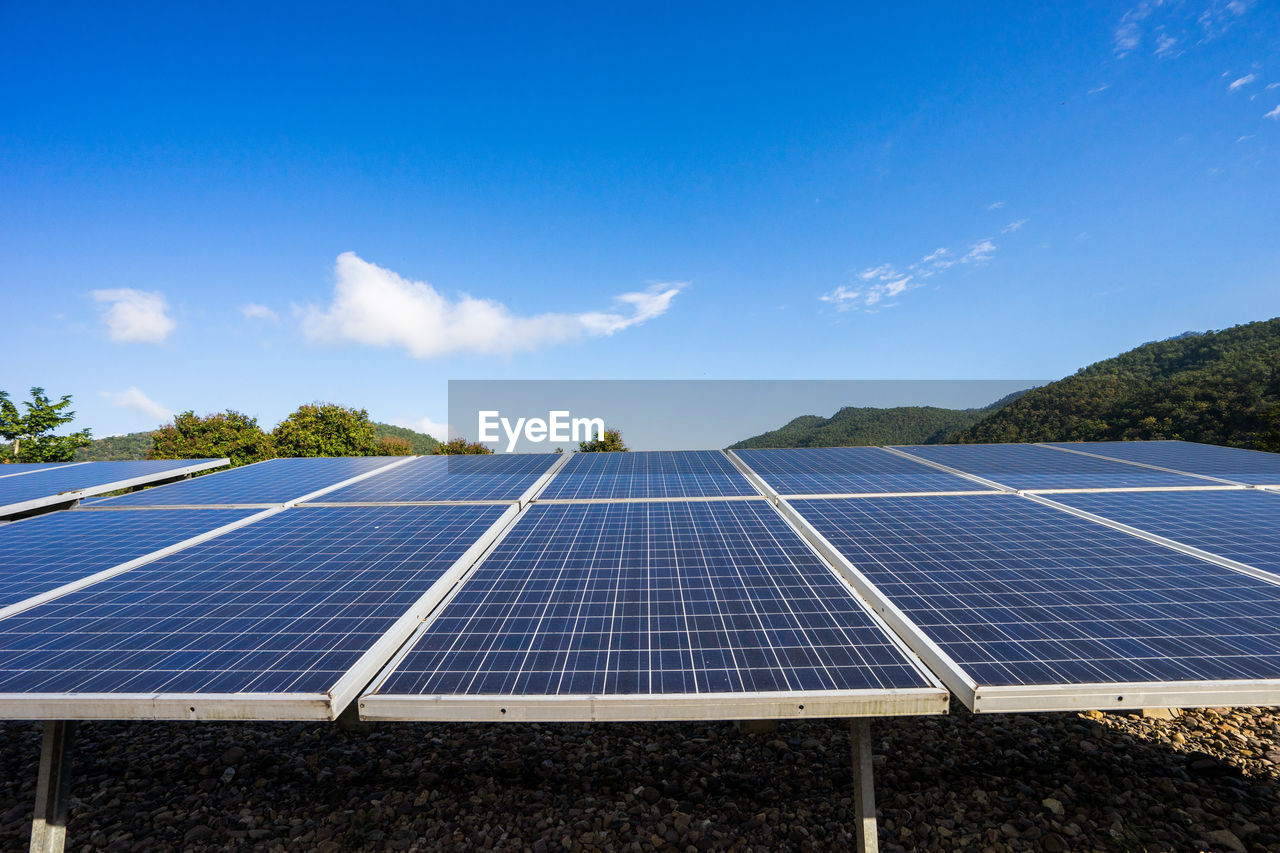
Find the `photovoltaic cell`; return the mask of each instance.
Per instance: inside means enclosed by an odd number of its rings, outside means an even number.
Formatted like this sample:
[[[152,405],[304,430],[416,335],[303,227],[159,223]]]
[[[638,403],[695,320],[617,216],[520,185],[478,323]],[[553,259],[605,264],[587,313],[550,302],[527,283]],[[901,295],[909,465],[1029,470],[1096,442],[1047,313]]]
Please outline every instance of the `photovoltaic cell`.
[[[1254,490],[1086,493],[1052,496],[1055,501],[1267,571],[1280,574],[1280,495]]]
[[[540,499],[616,499],[754,496],[759,493],[720,451],[639,451],[621,453],[576,453],[552,479],[540,495]]]
[[[793,507],[981,686],[1208,681],[1280,678],[1280,586],[1191,557],[1014,495],[796,500]]]
[[[989,487],[896,455],[877,447],[841,447],[833,448],[757,449],[733,451],[781,495],[800,495],[990,491]]]
[[[11,617],[0,621],[0,693],[200,694],[205,693],[325,693],[418,600],[506,509],[500,506],[293,508]]]
[[[836,576],[762,499],[750,501],[534,504],[485,559],[375,692],[379,695],[562,695],[675,694],[925,687],[929,684]]]
[[[400,461],[393,457],[346,457],[342,458],[284,458],[274,459],[164,486],[91,502],[85,504],[106,507],[232,505],[261,505],[278,504],[293,500],[353,477]]]
[[[516,500],[560,458],[554,454],[486,454],[425,456],[316,499],[325,502],[380,502]]]
[[[6,477],[46,470],[54,468],[64,467],[76,463],[9,463],[5,464],[0,464],[0,477]]]
[[[906,453],[1019,490],[1091,489],[1161,487],[1200,487],[1214,485],[1211,481],[1052,449],[1030,444],[956,444],[906,446],[898,448]]]
[[[170,472],[210,460],[150,460],[93,462],[80,465],[58,466],[18,476],[0,478],[0,513],[7,507],[42,498],[55,496],[145,477],[162,480]],[[74,498],[74,494],[68,494],[69,499]]]
[[[1224,479],[1247,485],[1280,485],[1280,454],[1237,448],[1178,441],[1089,442],[1057,443],[1052,446],[1081,451],[1120,460],[1158,466],[1185,472]]]
[[[5,607],[116,566],[248,516],[253,510],[162,510],[132,513],[78,511],[51,513],[0,526],[0,607]]]

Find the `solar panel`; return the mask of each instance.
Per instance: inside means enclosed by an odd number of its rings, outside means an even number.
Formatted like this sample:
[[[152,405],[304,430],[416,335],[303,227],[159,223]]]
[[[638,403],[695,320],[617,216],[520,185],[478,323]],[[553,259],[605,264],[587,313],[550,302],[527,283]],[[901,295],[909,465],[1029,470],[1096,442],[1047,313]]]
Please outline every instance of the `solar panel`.
[[[146,554],[253,515],[253,510],[234,510],[162,510],[132,513],[77,511],[47,514],[0,526],[0,609],[131,561]]]
[[[792,506],[871,585],[870,596],[889,602],[905,618],[901,632],[974,710],[1042,710],[1099,707],[1144,707],[1168,704],[1280,704],[1280,586],[1210,563],[1015,495],[798,500]],[[949,658],[930,660],[928,643]]]
[[[455,566],[512,506],[292,508],[0,621],[0,717],[28,718],[36,711],[59,719],[114,716],[304,718],[336,715],[404,640],[433,601],[420,601],[441,581],[440,596],[462,570]]]
[[[759,449],[732,451],[780,495],[840,495],[886,493],[957,492],[990,491],[987,487],[973,481],[888,452],[879,447],[840,447],[834,448]]]
[[[65,463],[8,463],[0,464],[0,478],[13,476],[57,468],[79,463],[63,462]]]
[[[575,453],[538,497],[547,500],[609,500],[659,498],[757,496],[757,492],[721,451],[638,451],[613,453]]]
[[[227,460],[206,459],[200,460],[185,459],[181,460],[148,460],[92,462],[83,464],[56,466],[18,476],[0,478],[0,516],[17,514],[29,510],[68,502],[79,498],[167,479],[192,472],[227,465]]]
[[[447,718],[452,711],[440,698],[489,700],[492,718],[606,718],[609,698],[630,700],[615,706],[613,719],[642,719],[659,703],[663,719],[734,717],[733,703],[767,695],[768,716],[822,715],[824,696],[854,714],[859,690],[884,713],[893,713],[895,690],[919,709],[923,696],[934,713],[943,709],[934,685],[842,582],[764,500],[742,501],[533,504],[361,702],[362,717]]]
[[[276,505],[300,498],[316,491],[386,466],[405,462],[405,457],[343,457],[339,458],[282,458],[270,460],[183,482],[88,503],[93,506],[128,507],[153,506]]]
[[[1053,496],[1055,501],[1263,570],[1280,574],[1280,495],[1254,490],[1198,490],[1188,491],[1085,493]]]
[[[394,503],[432,501],[510,501],[518,499],[562,457],[555,454],[486,454],[425,456],[325,495],[318,499],[326,503],[349,502]]]
[[[1178,441],[1089,442],[1055,443],[1050,446],[1085,452],[1114,459],[1163,467],[1199,475],[1220,478],[1247,485],[1280,485],[1280,454],[1237,448]]]
[[[1214,485],[1213,481],[1076,454],[1064,453],[1048,447],[1030,444],[956,444],[906,446],[898,449],[915,457],[944,465],[1014,489],[1032,491],[1080,489],[1175,487],[1201,487]]]

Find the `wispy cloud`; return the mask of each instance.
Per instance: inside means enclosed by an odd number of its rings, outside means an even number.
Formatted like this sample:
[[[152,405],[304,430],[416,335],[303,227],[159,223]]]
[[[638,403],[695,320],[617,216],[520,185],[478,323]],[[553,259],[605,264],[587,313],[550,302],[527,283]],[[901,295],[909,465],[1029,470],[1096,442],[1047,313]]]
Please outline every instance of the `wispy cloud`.
[[[1104,83],[1100,85],[1087,91],[1087,95],[1095,95],[1107,90],[1110,84]]]
[[[959,255],[944,247],[936,249],[909,265],[904,273],[893,265],[886,263],[866,269],[856,275],[857,282],[850,285],[841,285],[819,296],[819,301],[832,305],[839,311],[861,310],[871,312],[897,305],[892,300],[903,293],[925,286],[930,278],[954,266],[962,264],[983,264],[990,260],[997,248],[991,240],[985,239],[971,245],[963,255]]]
[[[1174,55],[1178,42],[1177,38],[1166,33],[1158,33],[1154,52],[1157,57],[1168,57]]]
[[[399,346],[415,358],[428,359],[457,353],[508,354],[586,337],[608,336],[663,315],[687,283],[667,282],[656,284],[643,291],[625,293],[615,297],[616,311],[559,313],[519,316],[499,302],[463,294],[451,299],[426,282],[410,280],[348,252],[339,256],[335,264],[333,297],[328,307],[309,306],[298,309],[304,332],[311,340],[324,343],[351,342],[380,347]]]
[[[105,306],[102,315],[110,340],[124,342],[161,343],[175,327],[175,323],[168,315],[167,303],[162,293],[123,288],[92,291],[92,299]]]
[[[392,425],[403,427],[429,435],[441,441],[448,441],[448,424],[436,422],[429,417],[415,418],[398,418],[391,421]]]
[[[1263,116],[1264,118],[1275,119],[1280,119],[1280,105],[1278,105]]]
[[[158,424],[168,422],[174,418],[171,410],[151,399],[137,387],[132,386],[125,390],[117,392],[104,391],[99,394],[108,399],[113,405],[133,411],[150,419]]]
[[[1255,0],[1210,0],[1206,5],[1160,0],[1144,0],[1123,14],[1113,33],[1113,52],[1118,57],[1124,57],[1139,50],[1150,38],[1151,50],[1156,57],[1165,59],[1180,55],[1187,48],[1217,39],[1234,25],[1254,4]]]
[[[278,322],[279,318],[278,314],[273,310],[267,306],[252,302],[245,304],[241,309],[242,315],[248,319],[259,319],[271,322]]]
[[[1001,209],[1005,206],[1005,201],[997,201],[988,205],[986,209],[989,211],[993,211]]]
[[[1001,229],[1001,233],[1006,234],[1016,232],[1026,225],[1029,220],[1025,218],[1011,222]]]
[[[1273,90],[1280,87],[1280,82],[1274,82],[1266,85],[1265,88],[1267,90]]]
[[[1256,79],[1256,75],[1251,73],[1235,80],[1229,85],[1228,90],[1230,91],[1234,91],[1255,81]]]

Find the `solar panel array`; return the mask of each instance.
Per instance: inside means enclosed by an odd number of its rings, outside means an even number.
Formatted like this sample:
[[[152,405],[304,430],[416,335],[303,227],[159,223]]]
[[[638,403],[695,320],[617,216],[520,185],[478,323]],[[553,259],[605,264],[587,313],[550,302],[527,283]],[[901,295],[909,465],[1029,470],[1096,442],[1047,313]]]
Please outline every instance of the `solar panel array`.
[[[897,449],[914,457],[946,466],[1016,490],[1037,491],[1073,489],[1095,490],[1100,489],[1193,487],[1213,485],[1202,478],[1078,454],[1066,453],[1047,446],[1027,444],[960,444],[905,446]]]
[[[623,453],[576,453],[541,494],[543,500],[626,500],[660,498],[675,499],[721,497],[758,496],[757,491],[721,451],[640,451]]]
[[[1178,441],[1123,442],[1092,442],[1054,443],[1053,447],[1102,456],[1118,460],[1167,468],[1198,475],[1219,478],[1242,484],[1264,486],[1280,486],[1280,454],[1237,448]]]
[[[61,463],[8,463],[0,464],[0,478],[12,476],[63,467],[79,463],[63,462]]]
[[[998,445],[740,451],[749,479],[725,453],[704,451],[449,458],[281,459],[86,504],[86,508],[0,526],[0,717],[329,717],[372,681],[360,713],[378,719],[671,719],[943,712],[946,695],[920,659],[977,711],[1280,701],[1280,495],[1050,446]],[[1187,456],[1163,467],[1202,474],[1214,449],[1171,445],[1146,452]],[[1268,471],[1274,459],[1232,456],[1232,471]],[[0,478],[12,482],[65,474],[67,467]],[[1175,548],[1108,525],[1112,522],[1183,544]],[[784,497],[775,507],[751,483]]]
[[[46,506],[66,503],[106,492],[181,476],[188,473],[226,465],[226,459],[107,461],[65,465],[55,464],[33,469],[11,476],[0,477],[0,517],[9,516]]]

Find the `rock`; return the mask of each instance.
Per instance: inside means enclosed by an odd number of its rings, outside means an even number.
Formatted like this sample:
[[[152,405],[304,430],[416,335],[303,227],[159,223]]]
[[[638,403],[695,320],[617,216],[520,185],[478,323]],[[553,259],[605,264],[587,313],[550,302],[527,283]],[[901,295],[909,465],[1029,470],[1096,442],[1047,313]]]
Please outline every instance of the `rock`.
[[[231,765],[239,762],[246,754],[246,750],[239,746],[232,746],[223,753],[221,760],[223,764]]]
[[[1042,805],[1052,813],[1057,816],[1064,816],[1064,808],[1062,803],[1058,800],[1054,798],[1046,798],[1042,801]]]
[[[1240,853],[1247,853],[1247,848],[1239,838],[1229,830],[1221,829],[1210,832],[1206,835],[1206,839],[1215,845],[1227,848]]]
[[[657,803],[661,798],[661,794],[656,787],[649,786],[645,786],[640,793],[641,798],[646,802],[652,805]]]

